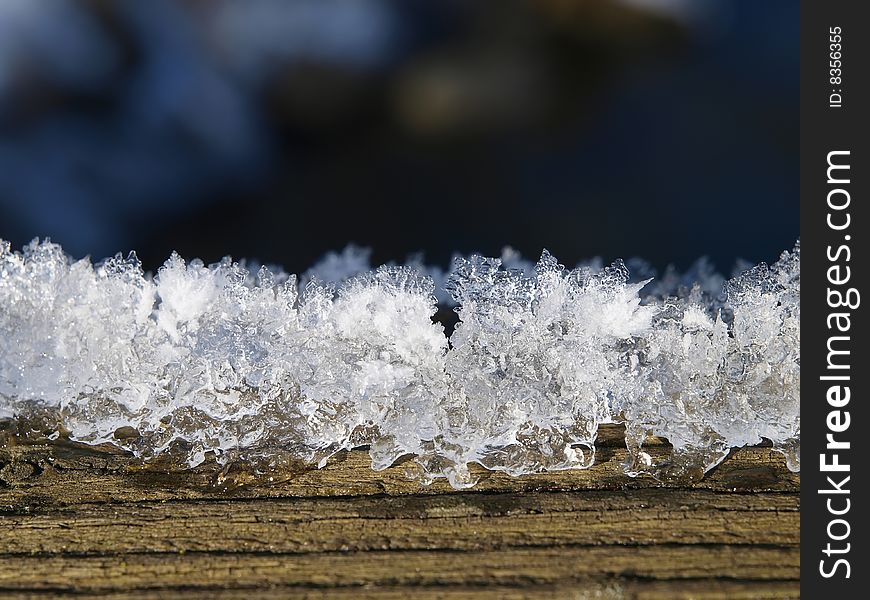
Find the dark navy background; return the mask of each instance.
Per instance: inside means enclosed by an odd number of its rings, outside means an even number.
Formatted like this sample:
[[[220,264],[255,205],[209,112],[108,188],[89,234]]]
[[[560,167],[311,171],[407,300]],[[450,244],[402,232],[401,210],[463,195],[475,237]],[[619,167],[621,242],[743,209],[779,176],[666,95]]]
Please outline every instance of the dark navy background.
[[[597,254],[607,259],[641,255],[660,268],[671,262],[683,267],[704,253],[726,272],[737,258],[772,261],[798,237],[798,2],[782,0],[718,0],[569,3],[380,1],[256,2],[244,18],[218,3],[152,1],[147,3],[56,3],[66,8],[0,9],[0,232],[18,247],[35,236],[49,236],[75,255],[102,256],[135,247],[149,269],[158,266],[173,249],[212,261],[227,253],[303,270],[324,252],[352,242],[372,246],[378,263],[424,250],[429,261],[445,263],[454,250],[497,254],[506,243],[533,257],[545,246],[568,264]]]

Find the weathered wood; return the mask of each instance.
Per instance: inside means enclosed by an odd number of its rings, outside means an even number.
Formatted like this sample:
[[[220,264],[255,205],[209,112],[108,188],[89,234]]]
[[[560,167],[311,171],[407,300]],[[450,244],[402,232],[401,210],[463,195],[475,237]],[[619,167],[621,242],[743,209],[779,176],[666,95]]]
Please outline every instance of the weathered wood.
[[[416,587],[411,590],[406,586],[392,586],[335,588],[286,587],[246,589],[185,589],[183,593],[174,590],[169,594],[163,590],[136,590],[135,597],[144,600],[166,600],[167,596],[204,600],[247,599],[251,598],[321,600],[329,598],[349,600],[405,600],[411,596],[416,600],[466,600],[470,598],[497,598],[501,600],[524,600],[532,597],[547,600],[620,600],[626,598],[645,600],[694,600],[700,598],[712,600],[764,600],[795,599],[800,597],[799,584],[793,581],[773,582],[718,580],[683,580],[676,590],[673,584],[656,581],[605,582],[590,580],[582,583],[560,586],[536,585],[532,591],[526,586],[458,586],[440,585],[434,588]],[[132,594],[124,592],[100,592],[91,596],[103,600],[116,600],[130,598]],[[91,594],[55,590],[49,595],[53,598],[82,598]],[[3,599],[22,600],[35,598],[32,593],[3,593]]]
[[[787,598],[799,596],[799,476],[788,471],[780,455],[765,447],[739,449],[703,481],[690,485],[627,477],[619,469],[626,457],[619,428],[604,428],[592,469],[516,477],[478,470],[479,482],[472,490],[454,491],[441,480],[426,488],[405,476],[409,463],[374,473],[363,450],[341,454],[319,471],[288,461],[258,475],[242,465],[227,469],[210,462],[191,470],[164,464],[144,465],[115,448],[21,442],[11,437],[0,451],[0,593],[53,596],[86,593],[118,598],[131,591],[144,598],[184,593],[194,597],[417,597],[461,598],[473,594],[493,597],[656,598]],[[653,455],[667,449],[662,441],[649,445]]]
[[[446,497],[397,499],[283,500],[268,502],[187,502],[182,504],[86,505],[31,515],[6,517],[0,524],[5,553],[61,553],[73,549],[78,553],[130,552],[135,553],[188,551],[209,552],[249,551],[294,553],[357,550],[466,550],[526,546],[621,544],[752,544],[798,545],[799,516],[796,498],[776,495],[721,497],[705,492],[670,491],[665,493],[646,491],[625,493],[495,495],[464,494]],[[179,521],[184,524],[184,531],[176,531]]]

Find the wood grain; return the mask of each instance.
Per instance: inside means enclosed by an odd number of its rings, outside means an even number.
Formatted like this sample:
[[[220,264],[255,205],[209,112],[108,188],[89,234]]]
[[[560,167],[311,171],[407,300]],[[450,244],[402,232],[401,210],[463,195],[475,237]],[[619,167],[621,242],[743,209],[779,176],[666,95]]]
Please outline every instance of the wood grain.
[[[0,594],[11,597],[56,596],[230,598],[234,597],[461,598],[472,596],[511,598],[799,598],[799,476],[788,471],[781,456],[765,446],[738,450],[703,480],[692,485],[625,477],[620,468],[626,457],[619,427],[603,428],[593,468],[585,470],[515,477],[477,469],[478,485],[468,491],[454,491],[443,480],[425,488],[406,477],[407,462],[379,472],[372,471],[365,451],[344,452],[319,471],[287,460],[259,474],[248,464],[222,468],[212,462],[186,470],[165,462],[144,465],[113,447],[87,447],[69,443],[35,443],[7,435],[0,453]],[[653,454],[666,451],[667,445],[659,439],[649,446]]]

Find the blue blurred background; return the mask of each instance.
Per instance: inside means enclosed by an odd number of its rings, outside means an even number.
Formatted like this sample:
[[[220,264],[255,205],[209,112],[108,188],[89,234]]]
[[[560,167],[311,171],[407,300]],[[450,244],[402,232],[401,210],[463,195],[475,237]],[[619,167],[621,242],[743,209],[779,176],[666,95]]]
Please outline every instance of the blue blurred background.
[[[498,254],[507,243],[533,258],[546,246],[567,265],[589,257],[643,256],[659,269],[671,262],[682,268],[704,253],[726,272],[737,259],[773,260],[798,237],[798,2],[781,0],[557,0],[469,2],[462,0],[1,0],[0,5],[0,236],[19,246],[36,236],[50,236],[74,255],[98,258],[135,247],[149,270],[158,266],[173,249],[211,262],[228,253],[303,271],[325,252],[352,242],[373,248],[374,262],[396,261],[421,250],[430,262],[446,264],[453,251]]]

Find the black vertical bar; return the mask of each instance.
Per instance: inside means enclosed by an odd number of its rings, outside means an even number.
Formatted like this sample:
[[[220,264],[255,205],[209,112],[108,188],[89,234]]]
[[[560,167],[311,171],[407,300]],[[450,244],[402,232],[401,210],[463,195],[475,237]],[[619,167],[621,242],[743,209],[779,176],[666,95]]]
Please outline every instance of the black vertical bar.
[[[867,342],[865,298],[868,263],[867,251],[870,228],[867,206],[870,202],[868,138],[870,51],[870,26],[866,2],[853,0],[806,0],[801,3],[801,239],[802,303],[801,362],[802,371],[801,588],[804,598],[863,598],[870,594],[870,565],[866,549],[870,541],[866,528],[867,494],[870,484],[866,462],[870,460],[870,419],[866,405],[870,366],[864,361],[863,344]],[[830,354],[830,349],[850,352]]]

